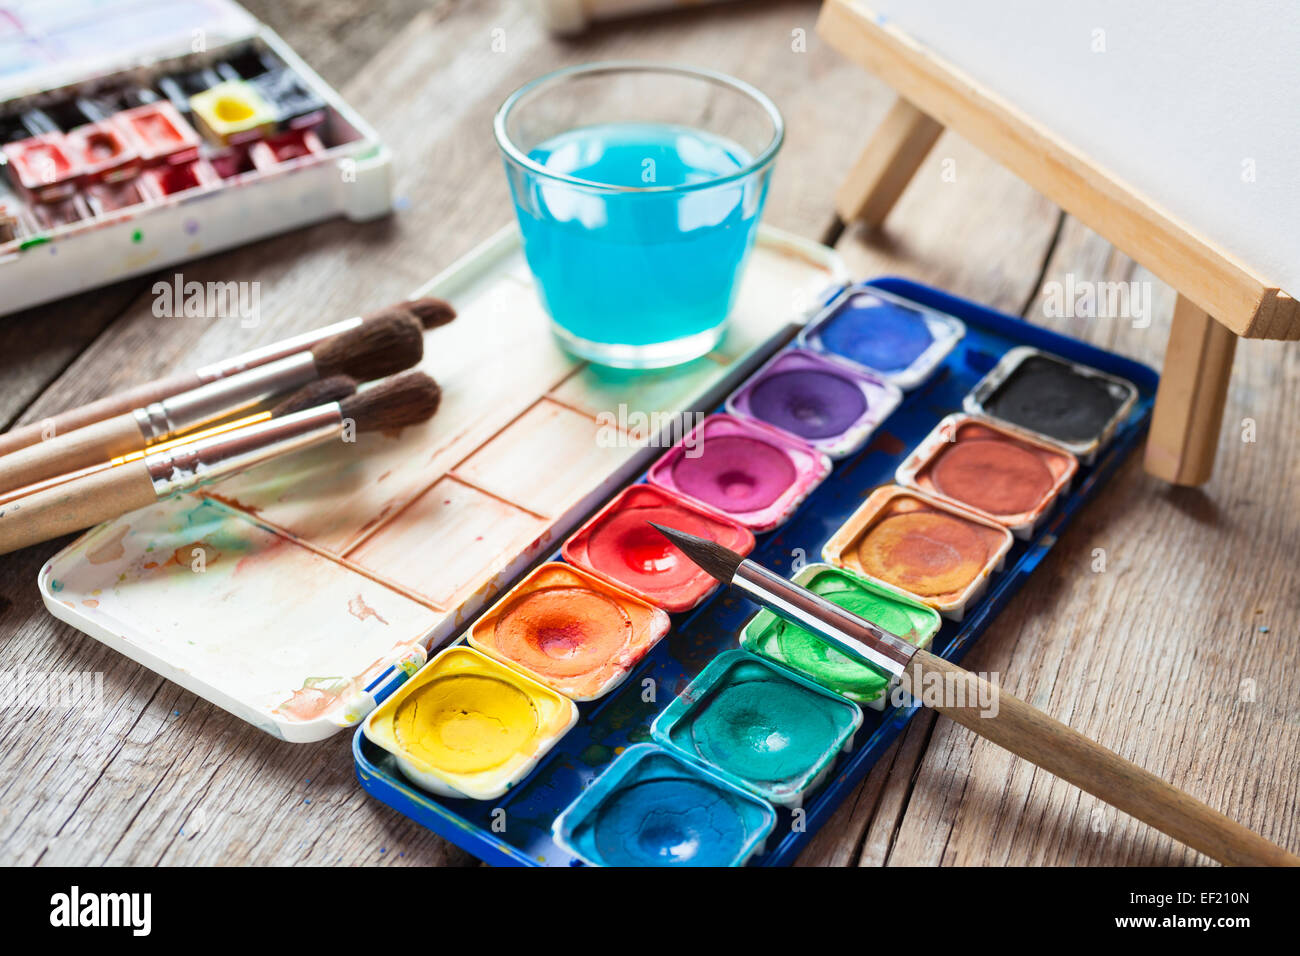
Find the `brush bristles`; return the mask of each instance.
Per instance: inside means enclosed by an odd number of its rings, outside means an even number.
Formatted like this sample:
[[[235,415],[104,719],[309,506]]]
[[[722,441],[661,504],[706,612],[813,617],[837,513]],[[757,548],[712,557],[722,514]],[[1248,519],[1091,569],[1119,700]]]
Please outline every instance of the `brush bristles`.
[[[457,314],[454,308],[446,301],[433,297],[424,297],[417,299],[405,301],[397,307],[410,311],[421,323],[426,330],[435,328],[447,324],[455,318]]]
[[[358,432],[393,431],[424,422],[431,418],[439,406],[441,390],[434,380],[424,373],[412,371],[393,376],[343,400],[340,404],[344,418],[352,420]]]
[[[729,584],[744,560],[743,556],[713,541],[648,522],[653,527],[667,538],[694,563],[717,580]]]
[[[423,331],[419,321],[407,311],[395,309],[366,322],[356,328],[325,340],[314,347],[312,353],[319,377],[323,379],[337,375],[346,375],[359,382],[371,381],[409,368],[418,363],[423,355]]]
[[[272,417],[279,417],[333,402],[337,402],[354,394],[358,385],[352,378],[342,375],[337,375],[312,382],[296,391],[272,409]]]

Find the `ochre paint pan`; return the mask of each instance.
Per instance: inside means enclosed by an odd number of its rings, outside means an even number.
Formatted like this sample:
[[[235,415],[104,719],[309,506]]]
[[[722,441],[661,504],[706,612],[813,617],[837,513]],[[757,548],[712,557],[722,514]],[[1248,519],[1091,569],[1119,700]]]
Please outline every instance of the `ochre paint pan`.
[[[960,621],[967,607],[985,592],[991,575],[1001,568],[1014,539],[1007,528],[972,512],[895,485],[877,489],[824,546],[823,557],[828,563],[849,570],[916,598],[951,620]]]

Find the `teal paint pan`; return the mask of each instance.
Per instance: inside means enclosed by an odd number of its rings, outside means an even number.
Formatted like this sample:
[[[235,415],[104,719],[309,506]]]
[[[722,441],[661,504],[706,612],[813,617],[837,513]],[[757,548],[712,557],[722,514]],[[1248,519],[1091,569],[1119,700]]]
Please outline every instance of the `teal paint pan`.
[[[725,778],[779,805],[795,807],[826,778],[840,753],[851,747],[852,737],[862,722],[862,712],[855,704],[786,669],[742,650],[720,653],[688,687],[657,718],[651,728],[652,737],[660,743],[706,765]]]

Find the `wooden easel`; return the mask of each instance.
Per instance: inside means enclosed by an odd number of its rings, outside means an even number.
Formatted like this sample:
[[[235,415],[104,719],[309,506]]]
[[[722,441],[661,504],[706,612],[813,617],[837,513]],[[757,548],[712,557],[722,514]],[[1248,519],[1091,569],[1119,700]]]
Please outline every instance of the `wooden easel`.
[[[889,84],[899,96],[837,192],[836,209],[843,221],[880,225],[945,127],[953,129],[1176,289],[1178,294],[1145,456],[1146,471],[1176,485],[1199,485],[1208,480],[1212,471],[1237,337],[1300,340],[1300,305],[1291,296],[1199,234],[1172,218],[1140,193],[1109,175],[1074,145],[1065,142],[888,23],[882,23],[861,0],[824,0],[816,29],[830,45]]]

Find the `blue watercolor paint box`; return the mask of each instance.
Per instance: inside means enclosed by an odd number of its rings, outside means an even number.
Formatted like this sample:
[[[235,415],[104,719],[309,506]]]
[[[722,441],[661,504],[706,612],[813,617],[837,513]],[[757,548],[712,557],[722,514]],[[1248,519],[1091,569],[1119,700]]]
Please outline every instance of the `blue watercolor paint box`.
[[[848,750],[864,716],[854,702],[828,691],[792,671],[742,650],[721,653],[655,720],[650,731],[654,740],[779,806],[800,807],[805,794],[815,790],[825,780],[840,753]]]
[[[965,397],[1012,348],[1029,346],[1127,380],[1137,386],[1137,397],[1094,462],[1082,467],[1049,519],[1026,540],[1017,540],[983,595],[969,607],[960,623],[945,619],[929,643],[931,652],[958,662],[1032,573],[1071,522],[1139,444],[1148,424],[1159,376],[1147,366],[924,285],[899,278],[883,278],[840,288],[826,299],[828,309],[858,291],[897,298],[957,319],[966,329],[926,379],[909,392],[865,448],[835,463],[832,472],[780,527],[759,537],[752,559],[789,577],[806,567],[873,489],[892,483],[896,469],[944,416],[960,410]],[[654,722],[718,655],[737,648],[739,637],[757,609],[751,602],[720,590],[692,611],[673,616],[671,630],[613,695],[579,706],[580,720],[528,777],[498,800],[479,802],[439,798],[418,789],[401,777],[394,758],[356,733],[352,746],[358,780],[372,796],[490,863],[501,865],[581,865],[585,860],[566,842],[557,842],[551,829],[558,818],[569,821],[594,790],[606,787],[649,739]],[[840,758],[821,787],[807,795],[801,808],[774,807],[776,821],[765,847],[748,865],[789,865],[898,736],[919,707],[906,705],[865,711],[850,753]],[[380,701],[406,678],[395,671],[376,680],[368,690]],[[769,342],[770,355],[791,346],[798,329],[791,329]]]
[[[772,807],[717,774],[652,745],[641,744],[626,750],[599,780],[557,818],[552,829],[557,842],[589,865],[678,866],[743,866],[761,850],[777,819]]]

